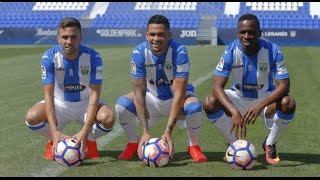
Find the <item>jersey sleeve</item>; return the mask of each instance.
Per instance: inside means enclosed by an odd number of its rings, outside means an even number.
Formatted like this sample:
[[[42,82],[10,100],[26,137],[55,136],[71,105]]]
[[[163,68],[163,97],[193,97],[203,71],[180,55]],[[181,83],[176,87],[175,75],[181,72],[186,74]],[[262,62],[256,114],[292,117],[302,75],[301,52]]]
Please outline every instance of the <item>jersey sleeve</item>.
[[[132,51],[131,60],[131,78],[145,78],[146,76],[146,71],[144,59],[144,53],[142,49],[138,47],[137,47]]]
[[[41,76],[42,84],[45,85],[49,85],[54,84],[55,78],[54,80],[55,74],[53,73],[55,73],[53,57],[51,54],[49,50],[42,55],[41,64]]]
[[[91,69],[90,80],[90,84],[95,84],[100,85],[102,84],[103,76],[103,62],[101,57],[99,53],[97,52],[93,52],[95,53],[91,54],[91,58],[93,58],[93,60],[91,62]]]
[[[190,63],[187,50],[186,47],[182,46],[181,46],[177,48],[176,63],[176,72],[175,77],[179,77],[188,78],[189,76],[190,67]]]
[[[213,73],[214,75],[219,76],[225,77],[229,77],[230,71],[231,73],[232,63],[232,50],[231,50],[227,47],[226,47],[216,67]]]
[[[276,80],[285,79],[289,78],[289,76],[286,66],[285,67],[284,57],[280,49],[277,45],[274,45],[273,48],[273,58],[275,63],[272,67],[272,70],[274,74],[274,77]]]

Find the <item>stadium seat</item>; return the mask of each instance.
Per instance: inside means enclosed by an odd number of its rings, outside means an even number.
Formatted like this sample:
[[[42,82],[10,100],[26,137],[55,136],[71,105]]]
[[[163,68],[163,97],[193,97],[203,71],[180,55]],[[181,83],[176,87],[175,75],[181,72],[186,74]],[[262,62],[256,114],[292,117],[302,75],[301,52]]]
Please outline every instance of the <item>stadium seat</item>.
[[[99,14],[92,20],[91,27],[112,27],[117,28],[144,27],[148,17],[155,14],[162,14],[167,16],[171,23],[172,27],[185,28],[199,28],[201,16],[217,16],[215,24],[217,28],[235,28],[235,23],[238,19],[240,14],[249,13],[253,13],[257,15],[261,22],[262,27],[267,28],[275,27],[276,28],[290,28],[294,27],[305,28],[314,28],[318,27],[319,22],[313,19],[318,19],[318,14],[310,14],[310,3],[306,2],[240,2],[239,9],[239,13],[230,17],[224,14],[225,2],[109,2],[105,13]],[[0,5],[0,18],[1,22],[6,21],[13,21],[9,23],[1,23],[0,27],[30,27],[50,27],[64,17],[74,17],[79,18],[84,17],[90,13],[96,3],[92,2],[2,2]],[[271,19],[283,19],[279,24]],[[292,19],[300,22],[296,23],[287,20]],[[119,21],[125,23],[112,22]],[[53,21],[50,23],[46,22]]]

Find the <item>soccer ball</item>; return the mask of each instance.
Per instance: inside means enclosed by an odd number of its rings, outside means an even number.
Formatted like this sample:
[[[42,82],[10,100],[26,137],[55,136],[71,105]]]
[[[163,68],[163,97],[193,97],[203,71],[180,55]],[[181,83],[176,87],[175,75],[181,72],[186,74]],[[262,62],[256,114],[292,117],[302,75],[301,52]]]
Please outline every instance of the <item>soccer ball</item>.
[[[141,158],[146,165],[149,166],[156,167],[160,167],[164,166],[168,164],[170,159],[169,152],[169,148],[168,146],[162,139],[158,138],[151,138],[148,144],[144,144],[142,147],[142,158]]]
[[[257,160],[258,153],[254,145],[251,143],[245,140],[237,140],[229,146],[226,152],[226,157],[227,163],[233,167],[233,168],[243,170],[248,170],[252,168],[256,162]]]
[[[76,147],[76,142],[74,139],[70,138],[68,138],[61,140],[58,144],[56,150],[54,151],[54,155],[55,161],[59,163],[61,165],[70,167],[71,166],[78,166],[83,162],[84,158],[84,154],[80,152],[81,148],[81,145],[77,145]]]

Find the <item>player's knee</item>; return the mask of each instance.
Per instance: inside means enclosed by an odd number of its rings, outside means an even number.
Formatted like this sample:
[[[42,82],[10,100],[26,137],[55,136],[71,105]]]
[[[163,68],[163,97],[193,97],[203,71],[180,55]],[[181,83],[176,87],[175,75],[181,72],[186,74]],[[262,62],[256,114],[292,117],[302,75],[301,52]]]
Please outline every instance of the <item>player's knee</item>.
[[[211,105],[210,100],[210,96],[208,96],[204,98],[203,103],[203,108],[205,112],[209,111],[210,103]]]
[[[217,111],[217,110],[221,108],[218,106],[216,98],[213,96],[207,96],[204,100],[203,104],[203,108],[206,113],[213,113]]]
[[[110,113],[104,112],[100,114],[99,115],[103,121],[102,122],[101,124],[106,128],[112,128],[115,122],[115,117],[114,113]]]
[[[202,111],[202,106],[200,101],[196,101],[198,102],[192,102],[184,106],[184,114],[185,116],[189,116],[194,114],[197,113],[201,113]]]
[[[35,125],[41,122],[38,121],[38,115],[35,111],[31,111],[29,110],[26,114],[25,121],[30,125]]]
[[[122,97],[119,97],[115,105],[115,109],[118,115],[124,113],[122,112],[128,111],[132,113],[136,114],[136,109],[134,103],[129,97],[125,96],[120,96]]]
[[[282,98],[281,101],[281,111],[285,113],[290,114],[294,113],[296,108],[296,104],[294,98],[291,96],[286,96]]]

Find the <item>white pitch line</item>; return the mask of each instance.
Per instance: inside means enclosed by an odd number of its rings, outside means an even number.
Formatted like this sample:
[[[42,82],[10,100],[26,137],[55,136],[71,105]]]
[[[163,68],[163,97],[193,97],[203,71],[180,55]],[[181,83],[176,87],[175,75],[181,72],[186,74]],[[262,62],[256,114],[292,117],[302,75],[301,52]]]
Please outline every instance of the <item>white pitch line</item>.
[[[58,163],[54,162],[48,166],[39,170],[38,171],[31,174],[32,177],[56,177],[58,176],[68,169],[68,167],[64,167],[59,165]],[[124,132],[122,128],[120,128],[120,124],[119,123],[115,123],[112,131],[108,134],[107,135],[97,139],[98,149],[101,149],[98,147],[103,147],[105,146],[111,141],[119,136]],[[209,72],[208,74],[199,78],[192,82],[195,88],[196,87],[203,83],[205,81],[211,78],[212,76],[212,72]]]

